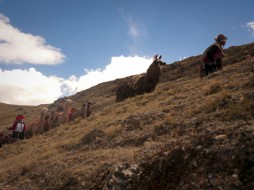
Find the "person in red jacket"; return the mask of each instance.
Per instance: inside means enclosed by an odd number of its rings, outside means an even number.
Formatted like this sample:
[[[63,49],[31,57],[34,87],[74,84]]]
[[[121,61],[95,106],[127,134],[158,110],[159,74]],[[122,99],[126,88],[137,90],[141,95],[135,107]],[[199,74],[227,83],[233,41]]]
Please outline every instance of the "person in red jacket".
[[[202,56],[202,63],[200,70],[200,77],[206,76],[210,73],[214,72],[220,69],[222,69],[222,58],[225,56],[223,52],[223,48],[226,43],[227,38],[225,35],[221,34],[220,34],[214,38],[216,42],[208,47],[204,52]]]
[[[25,119],[23,115],[18,115],[15,120],[11,128],[10,126],[9,128],[7,127],[8,130],[12,130],[13,131],[12,136],[12,138],[23,139],[27,138],[26,137],[26,134],[27,128],[25,123],[24,120]]]

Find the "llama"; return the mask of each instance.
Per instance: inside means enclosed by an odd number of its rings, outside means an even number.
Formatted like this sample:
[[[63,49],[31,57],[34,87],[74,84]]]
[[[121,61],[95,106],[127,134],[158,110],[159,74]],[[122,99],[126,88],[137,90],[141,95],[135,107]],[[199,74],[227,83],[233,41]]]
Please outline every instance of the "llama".
[[[82,106],[80,110],[75,108],[72,108],[72,109],[69,116],[69,121],[72,121],[81,116],[83,119],[90,116],[91,114],[91,107],[92,103],[88,101],[84,101],[86,102],[82,102]]]
[[[39,121],[36,127],[33,128],[33,133],[37,134],[38,133],[42,133],[43,131],[44,126],[46,117],[47,116],[48,108],[44,108],[46,107],[42,108],[42,109]]]
[[[27,128],[26,138],[28,139],[33,137],[34,133],[34,129],[37,128],[38,122],[40,121],[36,120],[34,121],[32,121],[28,123]]]
[[[28,127],[29,133],[29,137],[33,137],[33,134],[37,134],[45,132],[60,125],[60,124],[64,124],[77,118],[81,116],[84,120],[85,117],[89,117],[91,114],[91,105],[92,103],[88,101],[83,102],[81,109],[72,108],[73,102],[72,100],[68,99],[63,103],[64,110],[62,112],[58,112],[54,107],[49,107],[51,108],[50,112],[48,108],[42,108],[42,109],[39,121],[34,121],[29,123]]]
[[[69,99],[67,99],[66,102],[65,107],[63,113],[63,118],[62,123],[67,123],[69,120],[69,115],[71,112],[73,101]]]
[[[50,128],[54,128],[58,126],[62,123],[63,123],[63,112],[59,112],[53,111],[51,116],[52,122],[52,127]]]
[[[91,114],[91,108],[92,102],[86,101],[84,102],[83,103],[81,109],[81,116],[83,119],[90,116]]]
[[[76,108],[72,108],[70,113],[69,114],[69,118],[68,122],[72,121],[81,116],[81,111],[80,110]]]
[[[147,70],[148,71],[144,74],[136,75],[132,77],[131,78],[131,79],[120,84],[116,90],[116,102],[119,102],[134,96],[152,92],[160,81],[161,77],[161,66],[166,65],[166,64],[167,63],[160,61],[161,55],[159,59],[157,59],[157,56]]]

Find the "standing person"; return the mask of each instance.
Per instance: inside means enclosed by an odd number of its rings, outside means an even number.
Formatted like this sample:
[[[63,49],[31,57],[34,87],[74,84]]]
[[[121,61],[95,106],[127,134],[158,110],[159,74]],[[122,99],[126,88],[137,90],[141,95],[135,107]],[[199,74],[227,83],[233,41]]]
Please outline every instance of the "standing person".
[[[200,77],[202,77],[206,76],[210,73],[217,71],[218,69],[222,69],[222,58],[225,56],[223,52],[223,48],[226,43],[227,38],[225,35],[221,34],[220,34],[214,38],[216,42],[208,47],[204,52],[202,56],[202,64],[200,68]]]
[[[24,116],[22,115],[18,115],[15,120],[13,124],[13,126],[8,128],[7,126],[7,128],[8,130],[12,130],[13,132],[12,134],[12,138],[23,139],[27,138],[26,137],[26,134],[27,128],[24,121]]]

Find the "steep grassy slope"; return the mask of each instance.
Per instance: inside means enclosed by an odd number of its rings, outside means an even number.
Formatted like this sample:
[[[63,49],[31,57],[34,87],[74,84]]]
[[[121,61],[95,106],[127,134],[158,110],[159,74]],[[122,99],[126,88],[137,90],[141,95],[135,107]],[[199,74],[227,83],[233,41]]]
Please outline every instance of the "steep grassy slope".
[[[0,151],[0,185],[6,189],[112,189],[154,189],[253,189],[254,169],[254,60],[243,60],[242,56],[247,49],[254,56],[254,43],[242,46],[232,47],[226,50],[225,66],[223,70],[210,75],[206,78],[199,80],[198,67],[200,56],[192,57],[180,62],[168,65],[164,68],[163,82],[159,84],[153,93],[137,96],[120,103],[115,103],[115,89],[121,79],[101,84],[70,97],[79,105],[79,101],[88,99],[94,102],[92,116],[87,119],[79,119],[51,130],[44,134],[36,136],[31,139],[4,146]],[[0,111],[8,116],[12,113],[7,114],[4,110],[12,111],[14,115],[19,107],[1,104]],[[21,109],[28,110],[27,106]],[[122,172],[116,172],[120,168]],[[39,109],[39,107],[33,108],[28,109]]]

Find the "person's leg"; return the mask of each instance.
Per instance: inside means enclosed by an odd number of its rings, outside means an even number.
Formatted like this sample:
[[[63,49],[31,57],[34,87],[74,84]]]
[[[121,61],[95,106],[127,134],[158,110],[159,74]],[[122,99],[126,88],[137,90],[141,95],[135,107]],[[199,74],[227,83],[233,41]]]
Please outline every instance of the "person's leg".
[[[211,66],[212,68],[211,67],[212,72],[216,72],[217,71],[217,67],[216,62],[214,64],[213,62]]]
[[[24,139],[24,132],[23,132],[19,133],[19,134],[18,138],[22,140]]]
[[[205,66],[205,76],[206,76],[211,72],[210,69],[211,71],[210,65],[206,63]]]
[[[17,138],[18,136],[18,132],[14,131],[12,135],[12,138]]]
[[[216,60],[217,66],[218,71],[219,70],[222,69],[222,61],[223,60],[220,59]]]

